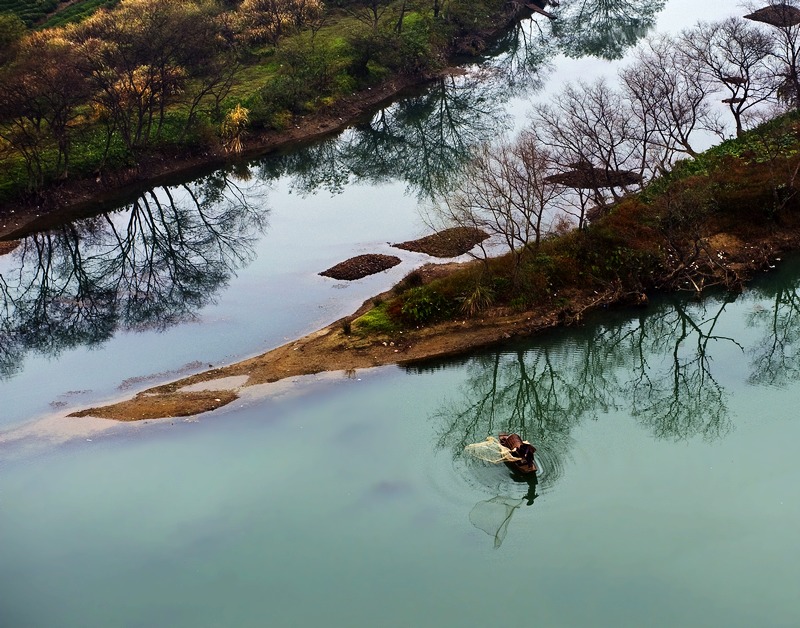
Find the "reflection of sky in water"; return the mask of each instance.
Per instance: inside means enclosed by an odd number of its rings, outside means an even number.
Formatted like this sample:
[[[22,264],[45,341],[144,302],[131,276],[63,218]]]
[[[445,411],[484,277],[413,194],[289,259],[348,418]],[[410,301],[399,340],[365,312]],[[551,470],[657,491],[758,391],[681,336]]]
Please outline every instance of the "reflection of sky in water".
[[[386,240],[401,241],[416,237],[424,230],[418,222],[413,199],[406,196],[401,185],[386,185],[381,188],[383,212],[375,211],[374,188],[350,185],[345,193],[332,198],[322,195],[302,197],[288,193],[286,181],[267,193],[267,233],[255,246],[256,259],[231,277],[231,287],[218,293],[210,304],[201,311],[197,321],[160,330],[120,333],[98,347],[73,349],[54,359],[27,354],[22,373],[0,384],[9,409],[0,420],[8,426],[40,413],[51,411],[50,402],[84,405],[98,396],[130,394],[116,389],[126,378],[156,374],[155,380],[142,382],[143,387],[174,376],[183,365],[229,362],[279,345],[351,312],[364,300],[396,283],[422,256],[389,248]],[[319,272],[348,257],[367,252],[391,253],[406,260],[406,264],[357,282],[337,282],[318,276]],[[80,394],[67,395],[67,391],[84,391]]]

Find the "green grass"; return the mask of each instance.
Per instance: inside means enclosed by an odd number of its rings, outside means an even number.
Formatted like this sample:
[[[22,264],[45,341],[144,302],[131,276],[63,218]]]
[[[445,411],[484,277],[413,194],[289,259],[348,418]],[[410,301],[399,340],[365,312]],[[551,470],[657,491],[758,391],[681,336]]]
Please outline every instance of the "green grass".
[[[352,322],[352,328],[354,332],[360,335],[370,335],[391,334],[397,332],[401,327],[390,317],[386,303],[382,303]]]
[[[114,6],[120,0],[82,0],[69,4],[64,0],[0,0],[0,14],[9,13],[17,16],[30,28],[49,28],[81,21],[102,7]]]
[[[800,149],[797,133],[795,126],[800,118],[799,112],[792,112],[778,117],[744,133],[739,137],[726,140],[702,153],[693,159],[689,158],[676,162],[669,173],[652,181],[641,194],[642,199],[647,202],[660,195],[671,185],[679,181],[696,176],[706,176],[725,165],[732,160],[744,164],[761,164],[777,158],[789,158],[797,154]]]
[[[100,8],[111,7],[115,6],[120,0],[82,0],[64,8],[37,25],[38,28],[50,28],[62,26],[71,23],[77,23],[87,18]]]
[[[29,27],[33,26],[51,12],[57,8],[59,4],[59,0],[0,0],[0,13],[10,13],[18,16]]]

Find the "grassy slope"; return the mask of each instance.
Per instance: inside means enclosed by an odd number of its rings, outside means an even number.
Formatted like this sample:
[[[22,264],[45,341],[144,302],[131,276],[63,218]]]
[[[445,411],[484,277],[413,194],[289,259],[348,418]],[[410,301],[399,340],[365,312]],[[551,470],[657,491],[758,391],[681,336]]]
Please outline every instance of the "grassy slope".
[[[42,0],[38,1],[24,0],[0,0],[0,13],[11,13],[18,16],[29,28],[46,28],[63,25],[67,23],[80,21],[101,7],[113,6],[119,0]]]

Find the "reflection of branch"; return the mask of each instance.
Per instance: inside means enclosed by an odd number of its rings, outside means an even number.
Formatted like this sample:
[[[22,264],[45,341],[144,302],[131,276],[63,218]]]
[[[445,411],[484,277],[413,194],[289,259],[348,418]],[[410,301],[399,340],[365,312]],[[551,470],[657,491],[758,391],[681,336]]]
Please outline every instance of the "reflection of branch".
[[[547,482],[553,481],[557,476],[570,442],[569,432],[586,414],[608,406],[611,387],[606,385],[614,378],[610,373],[586,373],[598,368],[602,370],[603,361],[595,358],[594,345],[590,344],[577,350],[586,352],[586,358],[580,362],[584,368],[575,370],[563,369],[557,366],[550,347],[542,347],[508,353],[497,352],[489,356],[478,358],[470,364],[470,375],[465,394],[465,403],[460,406],[442,408],[435,416],[442,420],[443,426],[438,446],[452,449],[454,456],[459,456],[467,444],[483,440],[486,436],[503,431],[519,433],[524,439],[534,442],[542,455],[546,455],[551,473]],[[594,376],[605,383],[601,386],[585,386]]]
[[[235,269],[251,259],[253,242],[264,226],[262,213],[251,208],[243,192],[222,176],[216,175],[198,183],[142,194],[127,210],[74,223],[51,232],[36,234],[24,240],[15,256],[20,265],[0,278],[0,307],[5,314],[0,332],[5,337],[0,355],[0,376],[12,373],[26,351],[33,349],[52,355],[79,344],[93,345],[106,340],[122,322],[127,329],[162,328],[194,315],[228,279]]]
[[[772,310],[760,309],[750,316],[750,324],[754,325],[763,322],[766,331],[763,342],[751,352],[753,356],[751,374],[748,380],[750,383],[783,386],[800,378],[800,353],[797,346],[800,341],[800,299],[795,286],[780,286],[775,292]]]
[[[645,319],[640,338],[642,344],[650,337],[656,338],[650,348],[650,353],[658,345],[665,356],[668,347],[670,348],[666,371],[659,376],[646,362],[639,362],[638,377],[631,381],[632,413],[651,429],[655,437],[684,440],[699,434],[708,439],[718,438],[730,429],[724,390],[712,375],[708,347],[711,340],[723,340],[734,343],[743,351],[743,347],[731,338],[712,334],[728,302],[724,300],[714,315],[698,323],[682,304],[677,304],[666,314],[675,314]],[[692,336],[696,336],[696,348],[689,358],[684,358],[684,342]],[[645,355],[646,351],[641,350],[637,355]]]
[[[368,123],[355,127],[334,140],[320,143],[290,154],[266,159],[261,166],[262,177],[276,178],[285,174],[293,177],[293,188],[304,194],[321,188],[337,194],[350,177],[373,183],[400,180],[422,198],[432,198],[446,188],[468,160],[474,147],[496,138],[505,130],[508,114],[502,109],[512,92],[505,76],[491,67],[484,67],[469,74],[442,76],[432,83],[424,93],[406,98],[378,112]]]
[[[728,302],[723,300],[713,311],[707,306],[696,310],[683,303],[667,305],[631,321],[612,326],[597,326],[588,332],[576,332],[556,343],[548,342],[511,352],[498,352],[470,360],[462,400],[440,408],[434,416],[441,424],[438,446],[450,449],[455,457],[460,456],[465,446],[501,432],[515,432],[536,445],[545,467],[554,474],[543,476],[542,481],[549,485],[557,479],[571,445],[570,431],[586,418],[628,403],[633,415],[658,438],[684,440],[698,435],[709,440],[721,437],[730,429],[725,391],[712,374],[710,353],[713,341],[724,341],[742,347],[736,340],[714,333]]]
[[[560,48],[566,56],[577,57],[592,55],[608,59],[618,59],[654,26],[656,15],[664,6],[666,0],[576,0],[572,2],[563,2],[556,12],[558,19],[551,24]]]

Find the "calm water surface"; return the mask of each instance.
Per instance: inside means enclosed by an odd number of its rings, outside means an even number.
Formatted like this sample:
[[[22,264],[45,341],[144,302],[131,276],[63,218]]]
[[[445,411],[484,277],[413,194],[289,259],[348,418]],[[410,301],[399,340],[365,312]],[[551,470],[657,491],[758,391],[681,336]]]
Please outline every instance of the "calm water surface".
[[[116,428],[114,432],[6,460],[0,475],[0,527],[5,541],[0,569],[0,615],[8,626],[260,626],[475,625],[516,621],[521,610],[548,626],[798,625],[798,521],[796,444],[800,438],[797,327],[800,267],[796,264],[732,302],[712,298],[702,304],[663,302],[643,312],[619,312],[599,317],[582,328],[467,359],[408,371],[394,367],[362,372],[355,378],[301,379],[278,394],[188,422],[176,420]],[[464,457],[463,445],[511,427],[537,444],[542,471],[537,483],[518,482],[504,469]]]
[[[799,263],[790,262],[733,302],[719,295],[700,304],[666,300],[643,311],[606,312],[581,327],[452,362],[307,378],[257,391],[231,407],[191,420],[167,420],[76,432],[60,417],[74,407],[134,392],[164,380],[268,349],[344,315],[426,259],[388,246],[428,232],[420,211],[431,191],[445,185],[473,143],[524,124],[532,99],[544,98],[566,79],[614,74],[615,63],[581,54],[610,54],[645,30],[629,23],[598,42],[575,20],[554,49],[527,48],[514,38],[487,66],[504,68],[505,82],[471,75],[444,80],[332,140],[178,186],[153,190],[120,210],[27,238],[15,253],[0,259],[5,299],[0,356],[0,626],[478,626],[526,621],[548,626],[800,626],[797,472],[793,444],[800,442]],[[463,446],[510,428],[537,444],[542,471],[536,483],[520,482],[505,470],[464,457]],[[741,11],[730,3],[640,2],[630,4],[666,31]],[[351,255],[372,252],[400,255],[404,263],[385,273],[354,283],[333,282],[316,274]]]

